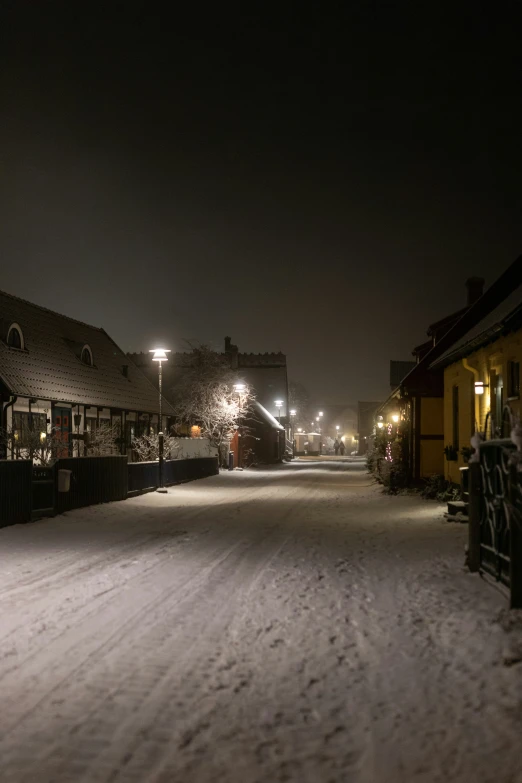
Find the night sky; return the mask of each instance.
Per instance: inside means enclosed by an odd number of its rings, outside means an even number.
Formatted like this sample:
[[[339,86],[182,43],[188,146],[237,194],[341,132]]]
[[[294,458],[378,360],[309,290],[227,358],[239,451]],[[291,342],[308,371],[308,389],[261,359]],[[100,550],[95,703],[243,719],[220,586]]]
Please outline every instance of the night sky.
[[[219,5],[211,17],[200,3],[191,16],[178,10],[167,18],[151,3],[12,2],[1,2],[0,247],[2,289],[106,329],[124,350],[146,350],[160,340],[174,350],[184,350],[186,340],[200,340],[221,348],[226,333],[245,351],[283,350],[288,356],[290,378],[303,382],[326,404],[380,398],[388,392],[388,359],[409,359],[412,347],[424,340],[427,324],[465,305],[465,278],[480,274],[490,283],[522,250],[522,149],[521,72],[516,60],[521,30],[515,4],[501,4],[490,15],[476,7],[460,19],[437,4],[350,3],[327,7],[318,3],[306,13],[301,4],[261,4]]]

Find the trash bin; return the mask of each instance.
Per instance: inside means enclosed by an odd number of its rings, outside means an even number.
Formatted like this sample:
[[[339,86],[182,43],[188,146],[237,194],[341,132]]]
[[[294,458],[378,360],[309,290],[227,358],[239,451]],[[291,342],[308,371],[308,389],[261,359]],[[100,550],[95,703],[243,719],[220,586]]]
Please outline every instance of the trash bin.
[[[72,471],[65,469],[59,469],[58,474],[58,492],[69,492],[70,488],[71,477]]]

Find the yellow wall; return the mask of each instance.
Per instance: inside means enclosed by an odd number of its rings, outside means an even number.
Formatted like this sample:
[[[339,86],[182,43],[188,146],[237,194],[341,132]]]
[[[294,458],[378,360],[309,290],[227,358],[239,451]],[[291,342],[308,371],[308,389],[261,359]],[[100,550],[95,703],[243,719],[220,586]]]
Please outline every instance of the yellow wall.
[[[504,389],[504,404],[508,404],[514,413],[521,414],[520,399],[508,399],[508,361],[517,361],[522,363],[522,330],[503,336],[466,357],[467,363],[476,370],[477,374],[465,368],[462,359],[445,368],[444,381],[444,446],[453,444],[453,386],[459,386],[459,447],[469,446],[472,433],[472,408],[480,430],[484,429],[487,412],[495,406],[494,389],[491,383],[492,374],[502,374]],[[460,469],[465,463],[460,452],[458,462],[446,462],[445,474],[455,483],[460,483]],[[488,385],[483,395],[475,395],[474,388],[475,379]]]
[[[442,435],[444,431],[444,400],[441,398],[421,398],[421,412],[420,416],[421,420],[420,435],[420,475],[423,479],[431,475],[443,473],[444,467],[444,442],[441,438],[437,439],[423,439],[423,436],[430,435]]]

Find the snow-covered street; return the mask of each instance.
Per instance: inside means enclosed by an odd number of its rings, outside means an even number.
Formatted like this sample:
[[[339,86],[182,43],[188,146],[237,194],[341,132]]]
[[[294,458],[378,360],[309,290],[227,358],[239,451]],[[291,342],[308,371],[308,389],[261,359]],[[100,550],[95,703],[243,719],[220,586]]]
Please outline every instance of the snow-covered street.
[[[506,597],[463,567],[467,526],[445,523],[442,506],[409,496],[387,497],[372,483],[361,461],[349,460],[301,461],[271,469],[229,473],[121,502],[88,508],[33,524],[0,529],[1,600],[0,717],[1,780],[5,783],[158,781],[162,783],[401,782],[522,783],[522,647],[517,615],[505,613]]]

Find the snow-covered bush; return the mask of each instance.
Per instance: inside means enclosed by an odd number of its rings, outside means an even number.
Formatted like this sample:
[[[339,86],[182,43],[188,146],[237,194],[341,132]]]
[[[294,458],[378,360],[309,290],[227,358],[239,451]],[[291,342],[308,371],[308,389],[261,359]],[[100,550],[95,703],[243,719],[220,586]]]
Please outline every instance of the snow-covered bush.
[[[158,434],[154,433],[149,435],[143,435],[135,437],[132,441],[131,446],[137,457],[137,462],[154,461],[159,459],[159,439]],[[164,435],[164,460],[176,459],[180,450],[180,446],[179,439],[169,435]]]
[[[450,481],[446,479],[444,475],[440,474],[436,474],[431,476],[427,479],[424,487],[421,492],[421,496],[425,499],[429,499],[436,500],[440,502],[445,502],[460,499],[461,494],[459,488],[453,486]]]

